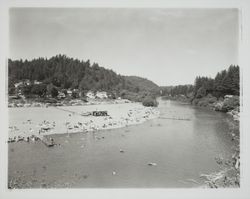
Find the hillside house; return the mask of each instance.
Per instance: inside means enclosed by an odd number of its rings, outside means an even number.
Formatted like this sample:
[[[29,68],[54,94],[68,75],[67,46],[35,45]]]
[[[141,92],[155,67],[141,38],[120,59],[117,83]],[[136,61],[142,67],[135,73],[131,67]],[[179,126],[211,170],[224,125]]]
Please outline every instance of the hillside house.
[[[96,98],[104,99],[108,98],[107,93],[108,92],[103,91],[99,91],[101,92],[97,91],[96,96]]]
[[[67,94],[68,96],[72,96],[72,91],[71,90],[67,90]]]
[[[34,84],[37,85],[41,84],[42,82],[35,80],[34,79]]]
[[[27,86],[31,85],[31,81],[28,79],[27,79],[23,81],[23,85],[26,86]]]
[[[30,80],[25,80],[18,82],[14,84],[15,88],[24,87],[22,86],[27,86],[31,85],[31,84]]]
[[[225,95],[224,97],[225,99],[232,98],[234,96],[232,95]]]
[[[58,96],[56,97],[59,99],[64,99],[66,96],[63,92],[59,92]]]
[[[19,82],[14,84],[15,88],[17,88],[23,85],[23,82]]]
[[[95,99],[95,95],[93,91],[88,91],[86,94],[87,98],[94,99]]]

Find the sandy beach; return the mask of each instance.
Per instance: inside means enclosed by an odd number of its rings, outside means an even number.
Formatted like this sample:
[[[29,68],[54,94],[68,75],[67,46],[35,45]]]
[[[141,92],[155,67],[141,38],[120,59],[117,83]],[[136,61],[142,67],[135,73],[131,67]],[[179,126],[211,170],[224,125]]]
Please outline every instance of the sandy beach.
[[[81,106],[46,107],[48,108],[43,107],[15,108],[9,108],[9,139],[13,140],[24,139],[31,136],[35,136],[40,138],[46,135],[71,133],[95,131],[105,129],[121,128],[130,125],[142,123],[150,119],[158,117],[159,113],[156,108],[149,107],[145,107],[139,103],[126,103],[122,104],[105,104]],[[85,116],[85,114],[94,111],[107,111],[108,116]]]

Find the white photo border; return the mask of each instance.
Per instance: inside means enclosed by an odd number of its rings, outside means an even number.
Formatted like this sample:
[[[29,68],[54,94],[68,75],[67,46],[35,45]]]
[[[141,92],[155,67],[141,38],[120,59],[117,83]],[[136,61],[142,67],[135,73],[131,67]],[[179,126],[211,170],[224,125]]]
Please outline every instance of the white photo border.
[[[244,0],[153,0],[136,0],[132,1],[118,0],[32,0],[0,0],[0,80],[1,81],[0,100],[1,126],[2,130],[0,140],[0,198],[33,198],[55,198],[60,197],[61,199],[72,198],[152,198],[217,198],[248,198],[250,195],[250,143],[250,133],[248,132],[250,128],[250,109],[249,105],[250,95],[249,82],[250,68],[250,58],[249,54],[250,50],[250,1]],[[239,54],[239,63],[241,74],[241,109],[240,132],[241,164],[241,184],[240,188],[229,189],[206,189],[202,188],[188,189],[161,189],[84,189],[31,189],[9,190],[7,187],[7,180],[8,174],[7,170],[8,156],[8,146],[7,142],[8,134],[8,117],[7,94],[7,63],[9,52],[9,35],[8,31],[9,15],[9,7],[100,7],[116,8],[120,7],[133,8],[219,8],[239,8],[240,17]]]

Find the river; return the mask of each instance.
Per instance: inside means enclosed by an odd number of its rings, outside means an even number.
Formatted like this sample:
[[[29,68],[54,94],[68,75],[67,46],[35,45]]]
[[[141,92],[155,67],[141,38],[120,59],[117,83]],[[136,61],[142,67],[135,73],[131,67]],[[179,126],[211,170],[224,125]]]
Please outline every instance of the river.
[[[66,187],[79,188],[150,188],[154,187],[161,188],[175,188],[200,187],[204,185],[203,181],[200,177],[201,174],[215,172],[220,170],[219,165],[215,162],[215,157],[219,157],[228,158],[232,153],[232,142],[229,132],[230,117],[226,114],[194,107],[193,106],[172,101],[160,101],[158,108],[160,112],[159,118],[153,119],[141,124],[130,126],[124,128],[84,133],[66,134],[57,134],[52,136],[59,146],[49,148],[40,142],[33,143],[19,142],[9,144],[9,161],[8,172],[9,180],[14,180],[18,182],[20,188],[37,188],[41,187],[46,188],[62,188]]]

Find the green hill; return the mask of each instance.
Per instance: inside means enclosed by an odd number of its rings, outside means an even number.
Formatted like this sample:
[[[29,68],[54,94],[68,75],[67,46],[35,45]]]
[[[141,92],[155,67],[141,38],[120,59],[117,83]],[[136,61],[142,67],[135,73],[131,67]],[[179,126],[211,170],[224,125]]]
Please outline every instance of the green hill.
[[[125,80],[135,86],[140,90],[142,90],[152,92],[158,92],[160,91],[160,87],[158,85],[151,81],[145,78],[140,77],[136,76],[124,76]]]
[[[95,91],[106,91],[114,94],[115,97],[120,96],[129,99],[139,101],[145,96],[150,95],[156,95],[159,91],[159,87],[151,81],[144,78],[133,76],[122,76],[109,69],[100,66],[96,63],[90,64],[89,60],[86,61],[70,58],[64,55],[57,55],[48,59],[46,58],[39,58],[31,60],[8,60],[9,93],[10,94],[14,94],[15,90],[14,84],[25,80],[32,82],[38,81],[42,83],[41,87],[33,84],[24,86],[24,94],[35,94],[39,93],[40,96],[45,96],[48,91],[48,86],[50,91],[51,90],[61,91],[67,89],[73,90],[74,89],[78,90],[83,94],[90,90]],[[55,91],[55,95],[58,93]]]

